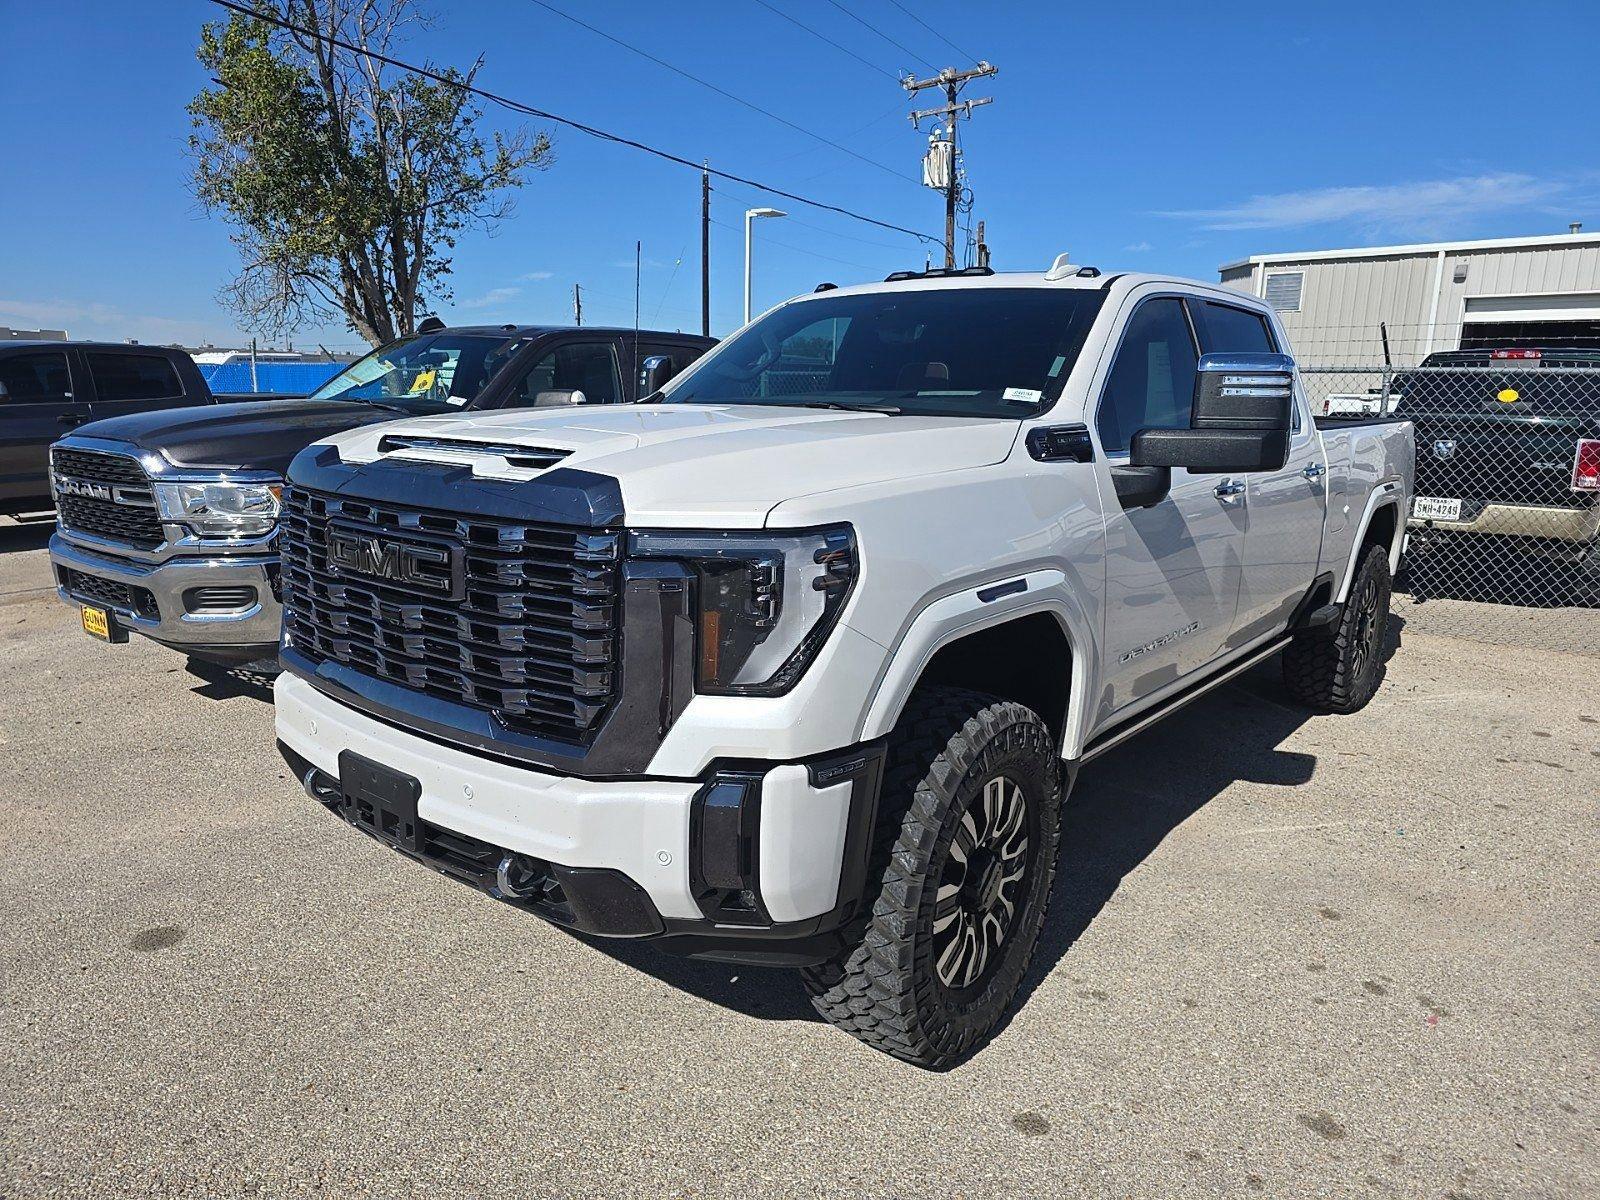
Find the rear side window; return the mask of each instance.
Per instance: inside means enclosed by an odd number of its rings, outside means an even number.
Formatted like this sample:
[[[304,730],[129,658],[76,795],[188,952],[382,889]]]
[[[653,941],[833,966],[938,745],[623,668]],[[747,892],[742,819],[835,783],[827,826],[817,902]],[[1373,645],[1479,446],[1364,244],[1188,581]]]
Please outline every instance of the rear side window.
[[[1099,408],[1097,423],[1103,445],[1108,452],[1127,451],[1133,434],[1144,428],[1187,428],[1190,424],[1198,353],[1182,301],[1169,297],[1144,301],[1132,315],[1114,361]]]
[[[1277,352],[1266,318],[1259,314],[1224,304],[1206,301],[1203,304],[1204,316],[1202,342],[1204,352],[1230,352],[1234,353],[1257,352]]]
[[[4,388],[4,394],[0,396],[0,403],[33,403],[63,399],[71,390],[66,354],[59,352],[38,352],[14,355],[0,358],[0,383]]]
[[[183,387],[172,364],[164,357],[126,353],[89,352],[87,356],[98,399],[106,402],[174,398],[183,396]]]

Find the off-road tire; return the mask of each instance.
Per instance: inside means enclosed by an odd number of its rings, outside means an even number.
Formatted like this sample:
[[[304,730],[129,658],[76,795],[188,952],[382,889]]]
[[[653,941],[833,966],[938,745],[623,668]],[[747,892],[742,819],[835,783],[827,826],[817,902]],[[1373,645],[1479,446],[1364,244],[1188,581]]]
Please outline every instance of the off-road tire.
[[[823,1018],[878,1050],[928,1069],[947,1069],[984,1044],[1008,1009],[1030,964],[1045,917],[1059,846],[1063,778],[1054,739],[1044,720],[1024,705],[961,689],[929,687],[914,696],[892,736],[884,774],[869,886],[877,889],[863,936],[832,962],[802,971],[814,1005]],[[1022,801],[1029,859],[1009,894],[1012,904],[1003,938],[985,955],[986,969],[966,987],[951,987],[940,977],[950,960],[935,961],[936,932],[934,912],[942,879],[952,870],[970,871],[977,857],[962,851],[953,859],[951,847],[972,804],[983,806],[996,779],[1015,787]]]
[[[1282,655],[1284,682],[1291,695],[1315,712],[1352,713],[1367,705],[1381,681],[1391,593],[1391,582],[1387,547],[1374,545],[1363,555],[1338,622],[1327,628],[1304,632],[1296,636]]]

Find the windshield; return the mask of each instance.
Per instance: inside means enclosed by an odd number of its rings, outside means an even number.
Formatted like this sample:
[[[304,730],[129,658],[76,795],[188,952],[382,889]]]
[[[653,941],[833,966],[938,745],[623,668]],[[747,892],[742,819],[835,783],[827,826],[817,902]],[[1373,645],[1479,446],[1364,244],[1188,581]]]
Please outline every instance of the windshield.
[[[461,334],[444,331],[395,341],[362,358],[319,388],[309,399],[369,402],[419,415],[453,411],[471,403],[487,383],[530,339]]]
[[[1057,397],[1106,294],[1100,289],[1028,287],[932,288],[818,297],[789,303],[762,318],[709,355],[662,398],[667,403],[726,403],[861,408],[907,414],[1023,418]]]

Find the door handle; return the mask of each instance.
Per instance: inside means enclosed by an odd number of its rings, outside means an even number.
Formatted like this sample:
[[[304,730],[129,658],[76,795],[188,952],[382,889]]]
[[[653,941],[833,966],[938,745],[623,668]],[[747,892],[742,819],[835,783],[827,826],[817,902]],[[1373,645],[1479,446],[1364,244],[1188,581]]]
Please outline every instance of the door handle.
[[[71,427],[81,425],[84,421],[84,416],[77,414],[63,414],[57,417],[57,423],[64,426]]]
[[[1321,478],[1326,472],[1326,468],[1321,462],[1313,462],[1305,467],[1302,472],[1303,476],[1310,481],[1315,481]]]
[[[1218,497],[1224,499],[1230,499],[1244,494],[1247,489],[1247,483],[1242,480],[1230,480],[1221,481],[1214,489],[1214,494]]]

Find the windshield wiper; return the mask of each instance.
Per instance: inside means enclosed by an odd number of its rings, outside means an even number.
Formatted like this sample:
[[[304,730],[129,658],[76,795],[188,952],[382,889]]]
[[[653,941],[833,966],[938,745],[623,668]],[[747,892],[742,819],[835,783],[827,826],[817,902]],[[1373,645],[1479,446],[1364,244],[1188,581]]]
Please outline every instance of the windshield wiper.
[[[348,398],[372,407],[403,414],[408,416],[415,415],[410,410],[395,404],[387,403],[371,398],[357,396]]]
[[[810,401],[797,403],[797,407],[859,412],[868,412],[892,415],[902,415],[903,411],[899,406],[883,404],[851,404],[835,401]]]

